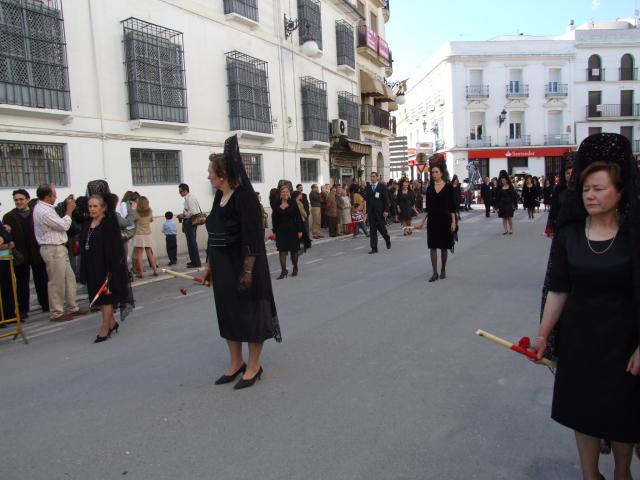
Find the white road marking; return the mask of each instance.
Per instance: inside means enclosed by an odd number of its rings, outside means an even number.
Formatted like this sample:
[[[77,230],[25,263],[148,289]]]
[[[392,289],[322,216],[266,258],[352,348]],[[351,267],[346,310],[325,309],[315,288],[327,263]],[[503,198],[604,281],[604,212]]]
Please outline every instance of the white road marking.
[[[338,252],[336,253],[331,255],[331,257],[335,257],[339,256],[344,255],[344,252]]]
[[[305,261],[305,265],[313,264],[314,263],[320,262],[323,260],[321,259],[317,259],[313,260],[310,261],[306,262]]]
[[[353,250],[360,250],[366,248],[366,246],[359,246],[361,247],[357,247]]]
[[[27,339],[29,340],[53,333],[64,330],[64,327],[59,327],[54,329],[32,335],[28,334]]]
[[[204,290],[199,290],[192,292],[188,293],[185,295],[181,295],[174,297],[171,298],[173,299],[177,299],[192,296],[204,293],[207,292]]]

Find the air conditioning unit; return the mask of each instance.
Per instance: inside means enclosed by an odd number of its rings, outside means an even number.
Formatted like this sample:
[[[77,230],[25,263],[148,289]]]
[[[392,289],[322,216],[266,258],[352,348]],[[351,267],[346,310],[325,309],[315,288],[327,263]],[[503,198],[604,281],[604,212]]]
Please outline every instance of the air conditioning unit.
[[[344,136],[348,136],[348,124],[346,120],[340,119],[333,119],[331,122],[331,134],[333,137]]]

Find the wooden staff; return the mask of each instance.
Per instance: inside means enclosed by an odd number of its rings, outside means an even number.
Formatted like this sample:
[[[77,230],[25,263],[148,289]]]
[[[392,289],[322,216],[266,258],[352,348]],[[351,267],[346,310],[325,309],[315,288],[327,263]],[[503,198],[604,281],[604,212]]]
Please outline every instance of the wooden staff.
[[[475,333],[479,336],[491,341],[508,349],[524,355],[533,360],[549,367],[556,368],[556,362],[544,357],[540,360],[537,359],[536,352],[529,350],[530,344],[530,339],[527,337],[522,337],[519,342],[515,344],[482,330],[478,329]]]
[[[169,269],[162,269],[162,272],[178,278],[186,279],[194,282],[202,284],[204,280],[202,278],[194,277],[191,276],[183,273],[173,271]]]

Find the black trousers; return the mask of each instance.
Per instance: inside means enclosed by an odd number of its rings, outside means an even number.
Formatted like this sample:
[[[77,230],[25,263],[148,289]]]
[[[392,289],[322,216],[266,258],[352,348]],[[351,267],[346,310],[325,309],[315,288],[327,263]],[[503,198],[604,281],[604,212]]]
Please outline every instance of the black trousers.
[[[388,245],[390,242],[390,238],[386,228],[386,224],[385,219],[382,213],[375,214],[370,212],[369,216],[370,236],[370,245],[372,250],[377,250],[378,238],[378,230]]]
[[[326,216],[329,230],[329,234],[332,238],[333,237],[337,236],[337,232],[338,218],[336,217],[332,217]]]
[[[177,263],[177,235],[165,235],[166,243],[166,248],[170,263]]]
[[[20,265],[14,267],[16,278],[17,289],[19,309],[22,315],[28,313],[30,309],[30,273],[33,272],[33,278],[38,302],[44,311],[49,311],[48,294],[48,279],[46,269],[46,265],[43,263],[36,265]]]
[[[485,213],[487,218],[491,217],[490,216],[491,210],[491,206],[490,202],[485,202],[484,207],[485,205]]]
[[[201,267],[201,262],[196,239],[197,226],[193,226],[191,222],[191,218],[183,219],[183,231],[185,235],[187,243],[189,257],[192,264],[197,267]]]

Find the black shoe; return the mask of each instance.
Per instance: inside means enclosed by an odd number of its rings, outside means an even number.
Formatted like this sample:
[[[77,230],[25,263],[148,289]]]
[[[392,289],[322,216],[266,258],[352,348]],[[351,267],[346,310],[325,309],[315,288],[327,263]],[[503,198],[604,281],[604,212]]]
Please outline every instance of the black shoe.
[[[109,330],[109,334],[108,334],[110,337],[113,332],[117,333],[119,328],[119,324],[120,323],[116,322],[114,327],[113,327]]]
[[[369,251],[368,254],[373,254],[378,253],[378,250],[377,249],[373,249]]]
[[[276,278],[279,280],[286,278],[288,276],[288,272],[289,271],[285,270],[281,272],[281,274]]]
[[[245,379],[241,378],[234,387],[234,389],[238,390],[239,389],[247,388],[254,385],[256,381],[260,379],[263,372],[263,370],[261,366],[259,370],[253,378],[249,379]]]
[[[429,282],[435,282],[439,277],[437,273],[435,274],[433,274],[431,278],[430,277]]]
[[[386,248],[389,249],[391,248],[391,244],[390,240],[386,240],[385,243],[386,241]]]
[[[445,270],[441,270],[439,277],[441,279],[445,279],[446,277],[446,272]]]
[[[94,343],[100,343],[105,341],[109,339],[109,335],[102,337],[99,335],[97,335],[96,340],[95,338]]]
[[[217,379],[214,383],[216,385],[220,385],[230,383],[240,374],[244,372],[246,369],[246,364],[243,363],[242,365],[237,371],[230,375],[224,375]]]
[[[298,274],[298,267],[296,266],[295,265],[292,271],[292,277],[296,277]]]
[[[186,264],[186,267],[189,268],[195,268],[196,266],[196,265],[190,262]]]

